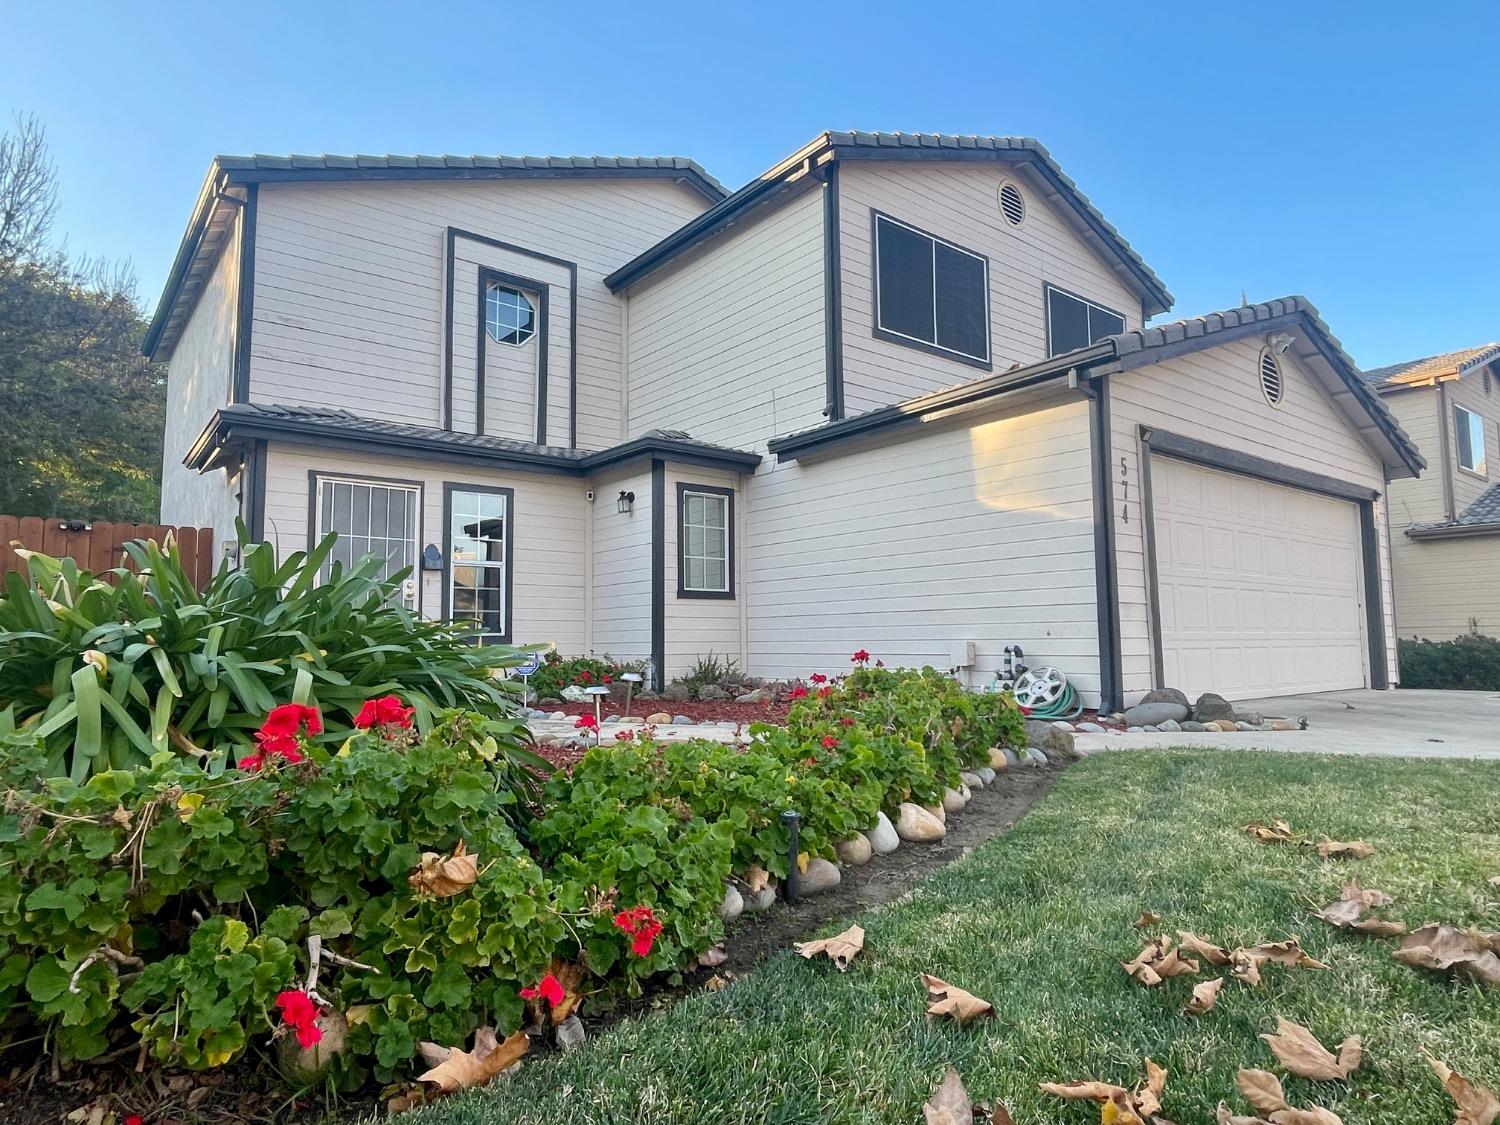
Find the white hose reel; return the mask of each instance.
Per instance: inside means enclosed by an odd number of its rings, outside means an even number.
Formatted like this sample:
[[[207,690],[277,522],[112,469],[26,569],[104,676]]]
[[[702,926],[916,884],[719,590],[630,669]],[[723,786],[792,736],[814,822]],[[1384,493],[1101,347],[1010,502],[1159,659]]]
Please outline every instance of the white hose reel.
[[[1056,667],[1047,666],[1024,671],[1016,681],[1013,690],[1014,697],[1019,704],[1028,709],[1044,708],[1058,702],[1068,687],[1068,682],[1064,674]]]

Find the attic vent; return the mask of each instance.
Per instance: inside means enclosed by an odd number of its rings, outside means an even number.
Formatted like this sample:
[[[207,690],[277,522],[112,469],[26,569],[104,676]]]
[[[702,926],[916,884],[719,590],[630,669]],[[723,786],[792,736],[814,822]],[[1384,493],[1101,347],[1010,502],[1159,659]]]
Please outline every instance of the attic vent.
[[[1283,384],[1282,373],[1277,359],[1270,349],[1264,349],[1261,353],[1259,368],[1261,388],[1264,396],[1269,404],[1273,406],[1279,405],[1283,396]]]
[[[1018,187],[1012,182],[1006,181],[999,187],[999,205],[1002,213],[1007,222],[1013,226],[1020,226],[1024,221],[1026,214],[1025,199]]]

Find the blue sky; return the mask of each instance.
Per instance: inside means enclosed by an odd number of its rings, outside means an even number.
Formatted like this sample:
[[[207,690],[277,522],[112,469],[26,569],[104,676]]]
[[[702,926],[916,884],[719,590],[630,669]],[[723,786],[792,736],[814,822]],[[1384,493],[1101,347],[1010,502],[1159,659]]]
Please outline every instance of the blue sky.
[[[0,113],[33,112],[46,124],[62,181],[61,227],[74,250],[133,262],[146,306],[153,306],[209,160],[216,152],[675,154],[691,156],[736,187],[826,128],[1035,135],[1173,289],[1177,316],[1295,292],[1309,296],[1358,361],[1367,367],[1500,338],[1500,4],[1179,5],[856,2],[745,5],[545,2],[255,4],[8,4]]]

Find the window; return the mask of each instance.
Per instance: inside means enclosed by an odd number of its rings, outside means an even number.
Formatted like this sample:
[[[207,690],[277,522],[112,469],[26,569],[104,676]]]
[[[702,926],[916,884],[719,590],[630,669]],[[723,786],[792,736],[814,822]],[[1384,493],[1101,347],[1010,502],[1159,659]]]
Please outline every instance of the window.
[[[875,217],[876,336],[927,348],[987,367],[989,358],[987,259],[877,213]]]
[[[472,625],[477,636],[487,643],[508,643],[510,636],[510,579],[509,560],[512,538],[511,510],[513,490],[451,484],[446,488],[447,580],[445,612],[450,619]]]
[[[415,484],[314,475],[313,502],[317,513],[315,543],[333,531],[339,536],[321,573],[325,580],[335,562],[346,570],[371,554],[382,560],[376,577],[386,580],[404,569],[415,566],[418,555],[420,485]],[[416,583],[412,583],[408,605],[415,601]]]
[[[732,490],[679,483],[678,491],[678,597],[729,598],[734,597],[732,549],[733,495]]]
[[[1460,406],[1454,406],[1454,417],[1459,465],[1462,468],[1481,475],[1487,475],[1484,424],[1481,416]]]
[[[1053,356],[1087,347],[1108,336],[1125,332],[1125,318],[1120,314],[1049,285],[1045,287],[1048,334],[1048,355]]]
[[[486,290],[485,310],[486,328],[491,338],[501,343],[513,345],[523,344],[534,335],[536,321],[534,308],[527,296],[518,290],[497,282],[490,282]]]

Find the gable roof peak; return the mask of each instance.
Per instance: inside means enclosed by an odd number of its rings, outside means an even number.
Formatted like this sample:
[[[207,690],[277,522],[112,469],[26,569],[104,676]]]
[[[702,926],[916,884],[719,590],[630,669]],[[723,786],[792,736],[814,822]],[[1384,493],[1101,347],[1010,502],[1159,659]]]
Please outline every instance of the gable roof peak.
[[[1384,392],[1405,387],[1433,385],[1440,380],[1457,378],[1469,370],[1500,360],[1500,343],[1489,343],[1368,370],[1361,374],[1374,389]]]

